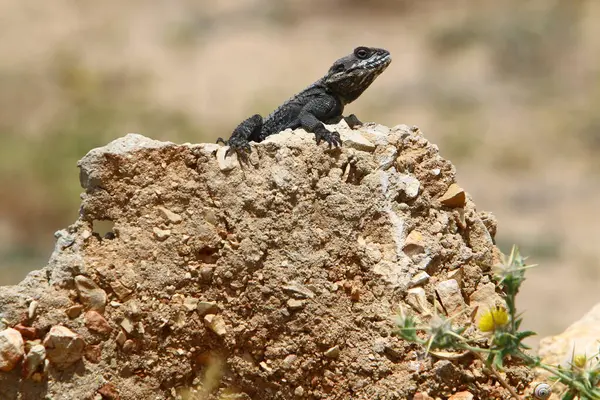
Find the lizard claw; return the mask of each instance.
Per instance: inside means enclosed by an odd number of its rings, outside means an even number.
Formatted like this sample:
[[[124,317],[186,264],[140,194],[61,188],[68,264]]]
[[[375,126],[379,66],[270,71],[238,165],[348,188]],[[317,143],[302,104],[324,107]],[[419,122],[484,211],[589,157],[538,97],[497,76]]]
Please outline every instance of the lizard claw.
[[[225,140],[221,137],[219,137],[216,141],[217,144],[221,143],[225,145],[228,145],[228,141]]]
[[[317,145],[319,145],[322,140],[328,143],[330,150],[332,146],[339,147],[342,145],[339,133],[337,131],[331,132],[327,131],[325,132],[317,132],[315,133],[315,137]]]
[[[251,147],[248,141],[244,139],[236,138],[232,138],[225,144],[229,146],[226,152],[225,157],[226,157],[234,153],[236,153],[239,159],[245,162],[249,161],[248,160],[248,156],[251,152]]]

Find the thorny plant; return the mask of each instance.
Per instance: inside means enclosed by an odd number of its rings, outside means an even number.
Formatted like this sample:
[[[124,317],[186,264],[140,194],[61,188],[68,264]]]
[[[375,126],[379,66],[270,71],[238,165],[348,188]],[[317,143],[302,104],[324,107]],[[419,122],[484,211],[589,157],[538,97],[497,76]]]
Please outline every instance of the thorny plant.
[[[452,324],[456,316],[448,318],[435,314],[427,325],[420,325],[414,316],[405,314],[402,308],[396,322],[397,326],[395,334],[406,340],[425,346],[427,351],[445,349],[469,351],[484,362],[497,379],[511,394],[514,398],[521,399],[517,392],[497,372],[503,370],[505,361],[517,359],[530,368],[541,368],[551,373],[550,379],[565,384],[567,389],[562,395],[561,400],[600,400],[600,352],[590,356],[573,354],[568,367],[560,366],[553,366],[543,363],[540,358],[526,353],[529,347],[523,343],[524,339],[537,333],[519,330],[522,320],[521,315],[517,313],[515,298],[525,278],[525,271],[536,265],[527,265],[517,248],[514,246],[509,256],[503,255],[502,262],[494,266],[493,273],[502,294],[506,307],[495,307],[482,314],[478,324],[478,331],[489,337],[487,344],[482,347],[480,338],[467,338],[463,333],[467,330],[467,326],[457,327]],[[546,384],[538,384],[532,396],[537,399],[547,399],[550,395],[550,386]],[[424,336],[417,334],[418,330],[424,332]]]

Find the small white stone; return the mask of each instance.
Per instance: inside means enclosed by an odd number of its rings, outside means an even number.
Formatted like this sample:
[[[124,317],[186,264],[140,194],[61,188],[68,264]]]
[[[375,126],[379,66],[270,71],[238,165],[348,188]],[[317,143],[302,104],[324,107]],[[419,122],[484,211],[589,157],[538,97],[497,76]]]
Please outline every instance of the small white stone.
[[[231,171],[232,170],[239,166],[238,156],[237,158],[237,152],[233,152],[227,156],[226,153],[230,146],[225,146],[221,147],[217,150],[217,162],[220,170],[223,172]]]

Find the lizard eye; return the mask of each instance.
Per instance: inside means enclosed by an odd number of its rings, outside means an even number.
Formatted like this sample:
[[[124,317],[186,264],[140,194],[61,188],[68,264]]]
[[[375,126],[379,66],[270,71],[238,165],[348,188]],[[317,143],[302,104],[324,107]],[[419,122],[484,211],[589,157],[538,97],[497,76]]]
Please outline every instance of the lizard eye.
[[[356,57],[360,59],[367,59],[369,56],[369,51],[367,48],[363,47],[359,47],[354,52]]]

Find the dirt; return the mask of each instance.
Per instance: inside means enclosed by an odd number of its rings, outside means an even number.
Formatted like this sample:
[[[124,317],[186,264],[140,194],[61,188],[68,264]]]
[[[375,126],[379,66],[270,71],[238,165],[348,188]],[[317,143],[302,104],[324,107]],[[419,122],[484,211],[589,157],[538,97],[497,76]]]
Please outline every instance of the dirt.
[[[236,157],[224,158],[224,149],[212,144],[177,145],[130,134],[90,153],[79,162],[83,192],[79,220],[57,234],[57,246],[46,268],[31,273],[19,286],[0,287],[0,307],[5,325],[31,327],[26,347],[43,342],[50,362],[25,378],[20,367],[0,374],[0,399],[166,399],[170,398],[277,399],[405,399],[424,392],[441,399],[466,389],[477,398],[510,398],[473,358],[468,355],[450,360],[426,355],[423,349],[393,336],[394,318],[401,306],[426,322],[435,300],[447,310],[452,306],[440,289],[445,282],[458,283],[457,312],[468,308],[470,295],[490,283],[489,268],[499,256],[494,244],[495,220],[490,213],[478,212],[469,195],[456,184],[455,169],[415,127],[368,124],[355,132],[340,124],[344,148],[330,150],[315,145],[313,134],[286,131],[254,146],[248,164],[239,164]],[[521,390],[532,377],[515,367],[505,371],[511,384]],[[418,286],[425,291],[424,311],[407,304],[407,293]],[[61,354],[55,348],[84,340],[85,348],[66,346]]]

